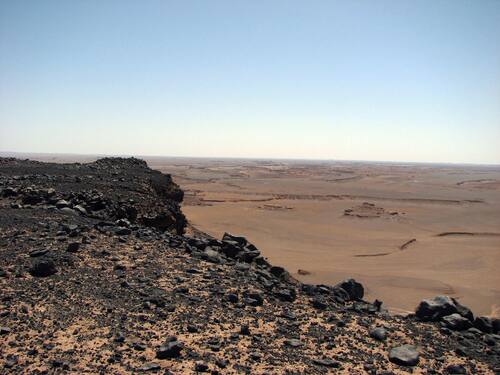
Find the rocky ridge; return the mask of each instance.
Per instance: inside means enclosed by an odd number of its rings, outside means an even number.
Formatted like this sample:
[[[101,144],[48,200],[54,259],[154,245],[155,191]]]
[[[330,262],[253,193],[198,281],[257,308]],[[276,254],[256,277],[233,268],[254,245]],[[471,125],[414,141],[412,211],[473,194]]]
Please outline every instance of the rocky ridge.
[[[168,175],[150,169],[139,159],[105,158],[89,164],[54,164],[0,157],[0,373],[107,373],[116,374],[148,372],[170,374],[191,373],[304,374],[327,373],[372,374],[426,373],[465,374],[496,373],[500,371],[499,320],[474,316],[470,310],[452,298],[441,296],[420,302],[414,314],[405,317],[388,315],[380,301],[364,302],[364,287],[351,278],[333,286],[303,284],[292,278],[284,268],[269,263],[256,247],[243,237],[226,234],[219,240],[191,228],[180,210],[183,193]]]

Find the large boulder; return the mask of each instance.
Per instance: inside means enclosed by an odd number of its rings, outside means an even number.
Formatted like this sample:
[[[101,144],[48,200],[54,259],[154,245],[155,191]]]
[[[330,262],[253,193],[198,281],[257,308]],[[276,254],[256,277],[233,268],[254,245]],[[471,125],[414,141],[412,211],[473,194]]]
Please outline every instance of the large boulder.
[[[340,288],[344,290],[348,295],[350,300],[360,300],[363,298],[364,294],[364,288],[361,283],[358,282],[351,278],[352,279],[347,279],[334,286],[334,290],[336,288]]]
[[[437,321],[444,317],[458,312],[457,308],[454,302],[450,297],[446,296],[436,296],[435,298],[422,300],[417,307],[415,312],[417,317],[421,320],[426,321]]]

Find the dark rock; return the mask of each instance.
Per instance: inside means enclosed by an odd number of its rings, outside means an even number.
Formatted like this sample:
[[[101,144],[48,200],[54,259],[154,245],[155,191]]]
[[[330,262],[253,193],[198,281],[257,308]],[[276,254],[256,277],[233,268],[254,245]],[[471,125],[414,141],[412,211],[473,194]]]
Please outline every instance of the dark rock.
[[[69,215],[76,215],[78,214],[77,211],[74,210],[68,207],[64,207],[60,209],[61,212]]]
[[[35,258],[35,257],[39,257],[47,254],[50,251],[47,249],[43,249],[39,250],[34,250],[29,253],[29,256]]]
[[[228,363],[229,362],[225,359],[217,359],[216,362],[217,367],[222,368],[222,369],[227,367]]]
[[[77,212],[82,215],[86,215],[88,214],[86,209],[81,205],[75,205],[73,209]]]
[[[156,352],[156,358],[161,359],[175,358],[179,357],[183,348],[183,344],[177,341],[170,341],[161,346]]]
[[[126,269],[126,265],[125,265],[121,263],[118,263],[114,265],[113,269],[116,271],[125,271]]]
[[[295,348],[302,346],[302,343],[297,339],[286,339],[284,342],[285,345],[288,346]]]
[[[475,328],[476,328],[485,333],[492,333],[493,329],[493,326],[491,318],[487,317],[476,317],[473,324]]]
[[[201,256],[202,258],[203,259],[209,262],[218,264],[219,263],[221,262],[220,254],[216,251],[208,247],[208,248],[205,249]]]
[[[2,190],[2,195],[5,197],[12,197],[17,196],[18,192],[17,189],[11,187],[7,187]]]
[[[8,355],[4,363],[4,367],[9,369],[15,366],[18,362],[18,356]]]
[[[323,310],[327,308],[327,304],[325,303],[323,299],[319,298],[313,298],[311,302],[312,306],[317,309]]]
[[[422,300],[416,309],[416,315],[420,320],[427,321],[436,321],[440,319],[445,316],[453,314],[458,312],[457,308],[451,298],[447,296],[437,296],[431,299]]]
[[[45,198],[37,191],[30,191],[25,194],[22,199],[22,203],[26,205],[35,205],[42,202]]]
[[[330,289],[329,288],[329,293],[333,295],[334,298],[338,303],[343,304],[346,302],[351,300],[351,298],[349,294],[343,289],[339,287],[334,287]],[[324,294],[325,294],[324,290],[326,289],[322,288],[318,290]]]
[[[262,354],[258,352],[254,352],[256,351],[250,353],[250,358],[255,361],[260,361],[262,358]]]
[[[130,228],[126,227],[117,227],[116,229],[115,227],[114,233],[119,236],[121,236],[130,235],[132,231],[131,230]]]
[[[227,257],[232,258],[236,258],[238,254],[242,251],[242,248],[235,242],[231,241],[223,241],[221,250]]]
[[[145,351],[147,347],[146,346],[145,344],[138,342],[134,342],[132,345],[133,348],[138,351]]]
[[[204,362],[197,362],[195,365],[195,371],[198,372],[207,372],[209,369],[209,365]]]
[[[176,227],[177,222],[176,217],[171,213],[167,212],[163,212],[155,215],[149,216],[143,216],[140,220],[145,226],[150,227],[156,228],[162,231],[166,231]]]
[[[387,337],[387,331],[382,327],[378,327],[371,329],[369,332],[370,337],[371,337],[379,341],[384,341]]]
[[[256,291],[248,291],[244,293],[245,299],[245,303],[251,306],[262,306],[264,301],[263,294],[262,292]]]
[[[57,271],[54,261],[50,259],[46,258],[36,258],[32,263],[31,267],[29,271],[32,276],[37,277],[47,277],[52,275],[56,273]]]
[[[239,236],[235,236],[225,232],[222,238],[223,241],[231,241],[235,242],[241,247],[242,247],[246,246],[248,242],[245,237]]]
[[[281,312],[280,316],[289,320],[294,320],[298,317],[293,312],[288,310],[285,310]]]
[[[237,262],[234,267],[234,269],[242,272],[246,272],[247,271],[251,268],[249,264],[245,263]]]
[[[498,335],[490,334],[486,334],[485,336],[484,334],[483,340],[487,345],[491,346],[495,346],[498,340],[499,342],[500,338]]]
[[[226,295],[228,301],[232,303],[237,303],[239,299],[237,295],[233,293],[229,293],[228,295],[227,293],[227,297]]]
[[[450,365],[445,368],[445,374],[456,375],[464,375],[468,373],[463,365],[456,364],[452,364],[454,365]]]
[[[125,340],[125,336],[120,332],[115,336],[114,341],[117,343],[123,343]]]
[[[415,346],[411,345],[403,345],[398,347],[392,348],[389,353],[389,360],[394,363],[398,365],[405,366],[414,366],[418,364],[419,360],[419,354]]]
[[[364,289],[361,283],[357,282],[353,279],[347,279],[336,285],[334,288],[340,288],[347,292],[348,295],[350,300],[360,300],[363,298],[364,294]]]
[[[454,303],[458,313],[459,314],[470,321],[474,321],[474,316],[472,312],[469,308],[465,306],[460,304],[455,298],[451,298]]]
[[[240,334],[243,335],[250,335],[250,330],[249,325],[245,325],[247,324],[243,325],[242,325],[240,329]]]
[[[73,243],[69,243],[67,249],[68,252],[74,253],[78,252],[78,251],[80,247],[80,243],[76,242],[71,242]]]
[[[161,369],[161,367],[159,364],[155,363],[147,363],[137,369],[140,372],[157,371]]]
[[[336,361],[331,359],[326,358],[324,359],[313,359],[313,363],[316,365],[325,367],[330,368],[339,368],[341,364],[340,363]]]
[[[289,302],[293,302],[296,298],[296,291],[293,289],[281,289],[277,291],[276,290],[275,294],[280,300]]]
[[[446,326],[448,328],[454,330],[464,330],[469,328],[473,325],[472,324],[468,319],[457,313],[456,313],[449,315],[442,318],[442,320]]]
[[[249,263],[250,263],[261,254],[260,253],[258,250],[249,251],[251,250],[244,249],[243,251],[238,253],[237,258],[244,262]]]
[[[283,267],[277,266],[272,266],[270,270],[270,273],[276,277],[280,277],[284,275],[286,272],[286,271]]]
[[[70,206],[69,202],[68,202],[65,200],[60,200],[56,202],[55,206],[59,209],[66,208]]]
[[[494,334],[500,333],[500,319],[498,318],[492,318],[492,329]]]
[[[197,326],[193,324],[189,324],[187,327],[187,331],[190,333],[197,333],[199,330]]]

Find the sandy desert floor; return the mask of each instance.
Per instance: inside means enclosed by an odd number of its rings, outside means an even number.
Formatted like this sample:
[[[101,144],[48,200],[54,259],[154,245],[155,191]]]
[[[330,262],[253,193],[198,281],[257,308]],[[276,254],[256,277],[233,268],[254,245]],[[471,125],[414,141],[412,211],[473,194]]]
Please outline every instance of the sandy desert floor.
[[[347,277],[353,277],[362,282],[367,290],[367,299],[379,299],[394,312],[412,311],[420,299],[440,294],[452,295],[479,314],[500,316],[500,166],[473,166],[346,162],[270,161],[223,159],[159,158],[145,157],[151,167],[173,175],[175,180],[186,192],[183,210],[192,224],[199,229],[220,238],[225,231],[246,236],[273,264],[285,266],[295,277],[305,282],[333,284]],[[40,161],[74,161],[74,157],[57,157],[37,156]]]

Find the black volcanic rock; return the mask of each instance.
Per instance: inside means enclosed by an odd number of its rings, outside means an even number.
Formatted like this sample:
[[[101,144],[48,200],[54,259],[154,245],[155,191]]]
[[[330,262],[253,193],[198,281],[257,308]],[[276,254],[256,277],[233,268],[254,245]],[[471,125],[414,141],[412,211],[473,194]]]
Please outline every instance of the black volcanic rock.
[[[474,321],[474,316],[472,312],[469,308],[465,306],[460,304],[455,298],[451,298],[454,303],[458,313],[465,318],[467,318],[470,322]]]
[[[467,372],[464,366],[457,364],[453,364],[455,365],[450,365],[446,367],[445,372],[445,374],[454,375],[466,375],[467,373]]]
[[[458,312],[457,308],[454,302],[450,297],[446,296],[437,296],[431,299],[422,300],[416,309],[416,316],[420,319],[424,321],[436,321],[445,316],[453,314]]]
[[[175,358],[179,357],[183,348],[183,344],[177,341],[170,341],[161,346],[156,352],[156,358],[160,359],[164,359]]]
[[[376,327],[372,329],[369,332],[370,337],[371,337],[379,341],[383,341],[386,340],[387,336],[387,331],[382,327]]]
[[[78,251],[80,247],[80,243],[76,242],[73,242],[68,244],[67,249],[68,252],[74,253]]]
[[[29,271],[33,277],[47,277],[52,275],[57,272],[56,266],[53,260],[48,258],[35,258],[35,260],[33,261]]]
[[[340,363],[339,362],[328,358],[323,358],[325,359],[315,359],[314,358],[313,363],[319,366],[321,366],[329,368],[338,368],[340,367]]]
[[[469,328],[472,327],[472,323],[466,318],[457,313],[456,313],[449,315],[442,318],[442,320],[446,326],[450,329],[455,330],[464,330]]]
[[[226,232],[223,236],[222,239],[223,241],[230,242],[234,242],[236,243],[241,247],[247,246],[248,242],[245,237],[239,236],[235,236]]]
[[[403,345],[398,347],[392,348],[389,353],[389,360],[392,362],[402,366],[414,366],[418,364],[419,360],[419,354],[415,346],[409,345]]]
[[[357,282],[353,279],[347,279],[336,285],[335,288],[339,288],[345,291],[348,295],[350,300],[360,300],[363,298],[364,294],[364,289],[361,283]]]
[[[493,331],[493,324],[491,318],[487,317],[476,317],[473,324],[475,328],[476,328],[485,333],[492,333]]]

